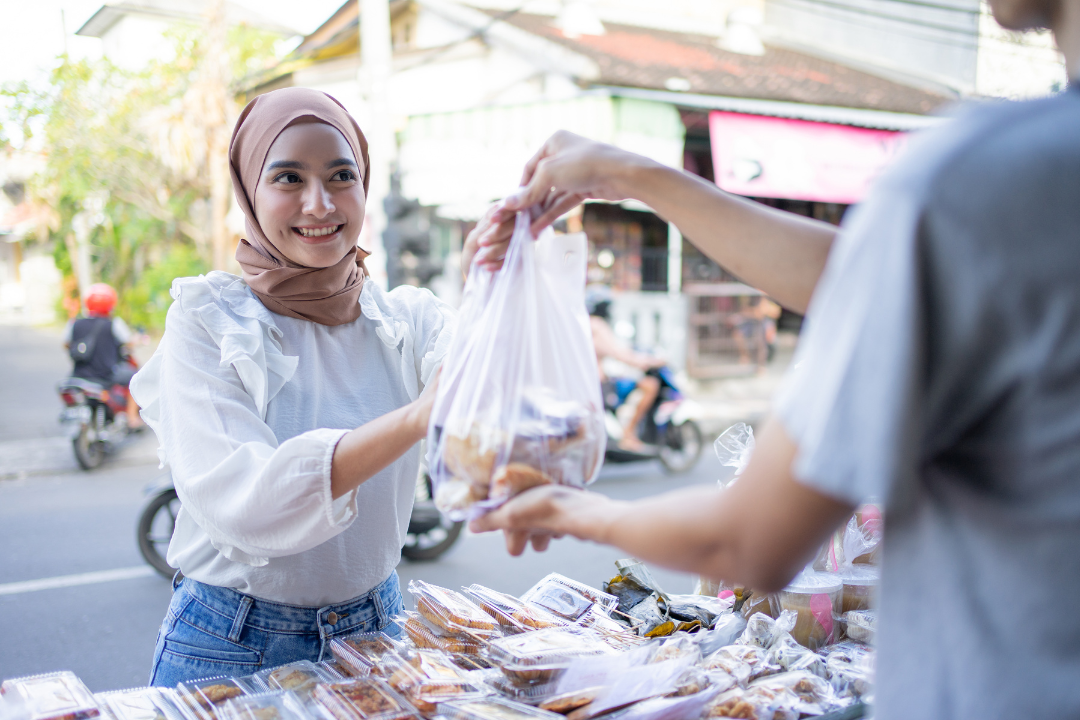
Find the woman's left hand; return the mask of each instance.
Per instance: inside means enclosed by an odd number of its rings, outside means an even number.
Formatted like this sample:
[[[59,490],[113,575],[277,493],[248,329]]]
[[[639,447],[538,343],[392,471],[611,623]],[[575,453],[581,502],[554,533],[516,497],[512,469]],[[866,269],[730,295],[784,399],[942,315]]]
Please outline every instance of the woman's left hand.
[[[515,212],[504,209],[504,204],[500,202],[490,207],[473,230],[469,233],[463,246],[461,263],[463,275],[467,276],[474,259],[488,270],[495,271],[501,268],[515,224]]]

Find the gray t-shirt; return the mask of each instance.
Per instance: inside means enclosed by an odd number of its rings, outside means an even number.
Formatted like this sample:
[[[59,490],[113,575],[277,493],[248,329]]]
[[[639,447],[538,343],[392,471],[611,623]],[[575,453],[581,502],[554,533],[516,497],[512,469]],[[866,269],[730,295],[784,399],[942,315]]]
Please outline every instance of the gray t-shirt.
[[[1074,88],[1049,99],[971,108],[942,128],[920,138],[846,221],[812,302],[793,370],[777,397],[777,414],[799,449],[794,468],[799,481],[853,504],[875,498],[886,505],[879,617],[876,715],[880,720],[1080,717],[1080,91]]]

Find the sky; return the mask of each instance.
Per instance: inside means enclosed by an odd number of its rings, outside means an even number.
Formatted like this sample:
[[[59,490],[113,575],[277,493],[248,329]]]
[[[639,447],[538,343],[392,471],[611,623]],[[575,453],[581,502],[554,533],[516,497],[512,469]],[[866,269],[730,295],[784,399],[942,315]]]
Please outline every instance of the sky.
[[[0,0],[0,85],[23,80],[40,81],[45,79],[57,56],[67,50],[74,58],[100,56],[100,40],[78,37],[73,33],[104,4],[103,0]],[[343,4],[343,0],[232,0],[267,18],[306,33],[312,31]]]

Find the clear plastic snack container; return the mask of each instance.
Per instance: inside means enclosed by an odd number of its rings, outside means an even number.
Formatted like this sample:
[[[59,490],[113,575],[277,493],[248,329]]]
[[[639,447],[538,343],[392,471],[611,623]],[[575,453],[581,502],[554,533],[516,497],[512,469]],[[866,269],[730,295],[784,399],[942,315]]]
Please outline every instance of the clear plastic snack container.
[[[552,613],[572,621],[577,621],[596,603],[605,614],[610,614],[618,605],[618,598],[557,573],[551,573],[536,584],[521,597],[522,601],[533,605],[537,605]]]
[[[193,681],[179,683],[176,689],[176,696],[180,701],[178,705],[180,710],[195,720],[220,720],[216,712],[218,707],[231,699],[245,695],[255,694],[260,688],[253,686],[241,678],[232,678],[224,676],[215,676]]]
[[[254,675],[255,681],[269,691],[292,691],[302,697],[307,697],[318,683],[335,682],[345,679],[339,675],[306,660],[302,660],[259,672]]]
[[[813,650],[835,643],[839,638],[839,620],[841,613],[844,586],[842,578],[837,574],[808,569],[803,570],[778,596],[779,605],[782,610],[791,610],[797,613],[796,625],[791,633],[797,642]]]
[[[99,693],[95,696],[101,710],[115,720],[183,720],[183,715],[177,706],[171,689],[152,687],[143,687]]]
[[[285,690],[237,697],[224,703],[218,712],[223,720],[312,720],[312,716],[305,708],[302,699],[291,691]]]
[[[529,605],[516,597],[476,584],[461,589],[479,606],[502,626],[523,632],[554,627],[562,627],[570,623],[567,619],[559,617],[536,605]]]
[[[578,657],[597,655],[613,655],[617,653],[597,634],[582,628],[571,626],[570,627],[548,629],[501,638],[490,643],[489,653],[492,659],[501,665],[553,665]]]
[[[430,623],[418,614],[413,612],[406,611],[393,619],[405,632],[416,647],[470,655],[477,655],[485,648],[485,640],[465,633],[447,633],[442,629]]]
[[[351,676],[362,676],[372,673],[385,676],[386,672],[378,670],[386,660],[396,663],[401,656],[409,652],[403,644],[383,632],[364,632],[330,640],[330,649],[335,659],[348,670]]]
[[[561,715],[502,698],[492,696],[480,699],[461,701],[450,701],[439,706],[439,713],[448,720],[564,720]]]
[[[5,701],[22,704],[26,710],[29,720],[81,720],[99,717],[101,712],[93,695],[83,682],[73,673],[68,671],[50,673],[5,680],[0,686],[0,695]]]
[[[408,590],[416,599],[417,612],[427,621],[449,633],[465,631],[481,637],[498,636],[498,623],[488,614],[461,593],[417,580],[409,582]]]
[[[401,695],[396,692],[386,683],[376,678],[368,677],[338,683],[318,685],[312,695],[313,705],[323,716],[327,720],[396,720],[418,716],[418,710]]]
[[[840,573],[843,584],[843,591],[841,613],[847,613],[853,611],[870,610],[874,607],[877,589],[880,581],[880,570],[877,566],[858,564],[844,568]]]

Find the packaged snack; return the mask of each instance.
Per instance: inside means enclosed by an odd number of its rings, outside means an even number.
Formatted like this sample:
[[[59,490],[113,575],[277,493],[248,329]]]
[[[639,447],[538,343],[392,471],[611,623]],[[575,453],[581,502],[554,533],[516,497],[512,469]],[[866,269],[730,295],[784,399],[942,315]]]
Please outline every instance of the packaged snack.
[[[331,720],[393,720],[415,716],[418,711],[400,695],[394,691],[385,683],[375,678],[362,678],[340,683],[318,685],[312,695],[313,703]]]
[[[876,566],[868,565],[852,565],[841,570],[840,575],[843,582],[842,613],[863,610],[869,610],[873,609],[877,588],[880,581],[880,570]]]
[[[743,688],[736,688],[725,692],[721,693],[706,706],[704,713],[704,718],[738,718],[742,720],[772,720],[773,714],[771,704],[768,700],[750,695]]]
[[[475,584],[463,589],[468,596],[484,611],[504,627],[524,631],[564,626],[569,623],[566,619],[560,618],[535,605],[529,605],[514,596],[492,590],[481,585]]]
[[[560,679],[569,666],[569,661],[549,664],[523,664],[511,663],[502,666],[502,672],[509,680],[518,685],[525,685],[554,682]]]
[[[677,677],[675,684],[675,690],[667,694],[672,697],[682,697],[699,693],[712,685],[709,675],[702,669],[696,666],[692,666],[685,669],[682,674]]]
[[[805,671],[822,678],[827,678],[825,660],[821,656],[798,644],[790,634],[784,633],[783,637],[774,642],[768,651],[768,661],[780,667],[782,671]]]
[[[704,709],[716,697],[717,693],[714,689],[708,688],[696,694],[678,697],[659,697],[645,700],[630,707],[618,716],[622,720],[696,720],[702,717]]]
[[[873,644],[876,631],[876,612],[868,610],[856,610],[844,614],[842,619],[846,636],[852,640],[868,644]]]
[[[616,652],[596,634],[578,627],[571,626],[564,628],[553,628],[501,638],[490,643],[490,651],[492,659],[502,664],[533,665],[550,665],[576,657],[595,655],[612,655]]]
[[[441,628],[437,628],[415,613],[406,611],[402,616],[395,617],[394,621],[403,629],[416,647],[439,650],[451,653],[460,653],[472,655],[479,654],[484,647],[480,640],[459,634],[445,634]]]
[[[261,671],[255,674],[257,681],[271,691],[292,691],[302,697],[307,697],[317,684],[324,682],[332,682],[342,679],[328,674],[306,659],[268,670]]]
[[[751,684],[750,691],[758,694],[771,692],[771,697],[775,700],[774,709],[783,709],[796,712],[796,717],[803,715],[821,715],[842,705],[828,681],[820,677],[804,672],[786,672],[759,680]],[[787,693],[794,697],[793,700]]]
[[[813,650],[835,642],[839,639],[838,627],[843,591],[843,583],[839,575],[817,571],[807,568],[796,577],[789,586],[779,593],[778,604],[784,610],[797,612],[797,621],[791,633],[799,643]]]
[[[350,635],[343,638],[335,638],[331,640],[330,649],[334,657],[344,666],[352,670],[351,675],[367,675],[371,669],[379,666],[383,657],[390,653],[397,653],[404,650],[404,646],[400,642],[381,632],[369,632]]]
[[[699,663],[703,658],[699,647],[691,635],[684,633],[679,633],[662,640],[659,648],[651,659],[650,663],[658,663],[674,659],[686,659],[695,664]]]
[[[496,697],[488,697],[483,699],[460,701],[450,701],[439,706],[439,713],[448,720],[561,720],[562,716],[555,713]]]
[[[77,720],[99,717],[101,713],[93,695],[81,680],[69,671],[58,672],[5,680],[0,686],[0,696],[7,702],[23,704],[29,720]]]
[[[718,649],[735,642],[745,630],[747,622],[739,613],[729,612],[717,618],[711,630],[698,633],[698,643],[703,655],[707,657]]]
[[[767,651],[760,647],[748,645],[732,645],[721,648],[703,661],[702,666],[707,670],[723,670],[744,685],[748,682],[780,671],[780,667],[769,660]]]
[[[578,582],[557,573],[551,573],[536,584],[520,598],[523,602],[534,605],[538,605],[559,616],[574,621],[580,619],[595,603],[605,614],[609,614],[619,605],[619,598]]]
[[[183,720],[183,716],[170,698],[166,696],[161,688],[145,687],[133,689],[113,691],[95,694],[95,698],[100,708],[115,720]]]
[[[238,697],[228,701],[221,706],[219,713],[223,720],[312,720],[310,714],[304,709],[302,701],[292,691],[276,691]]]
[[[410,593],[416,598],[417,612],[429,622],[449,633],[465,631],[484,636],[492,636],[497,634],[498,625],[493,618],[474,604],[463,595],[454,591],[417,580],[412,580],[408,587]]]
[[[599,695],[606,690],[602,687],[594,687],[553,696],[546,699],[538,705],[541,709],[565,715],[596,700]]]
[[[199,680],[179,683],[177,687],[177,696],[194,715],[202,720],[218,720],[216,709],[227,701],[240,696],[254,694],[258,689],[239,678],[233,678],[222,676],[216,676]]]
[[[459,700],[482,697],[486,694],[478,686],[463,680],[449,681],[426,682],[412,688],[407,696],[411,703],[426,717],[431,717],[436,714],[439,704],[453,700]]]
[[[760,613],[755,615],[748,620],[745,628],[738,641],[739,644],[748,645],[764,648],[768,648],[779,638],[790,633],[797,623],[797,614],[791,611],[782,611],[779,615],[779,620]]]
[[[504,499],[538,484],[556,483],[582,487],[597,477],[606,441],[599,377],[584,301],[587,242],[583,233],[557,236],[546,230],[538,243],[532,240],[527,212],[520,215],[501,270],[491,272],[477,265],[469,272],[458,317],[459,327],[445,362],[429,425],[428,458],[437,506],[454,520],[498,506]]]

